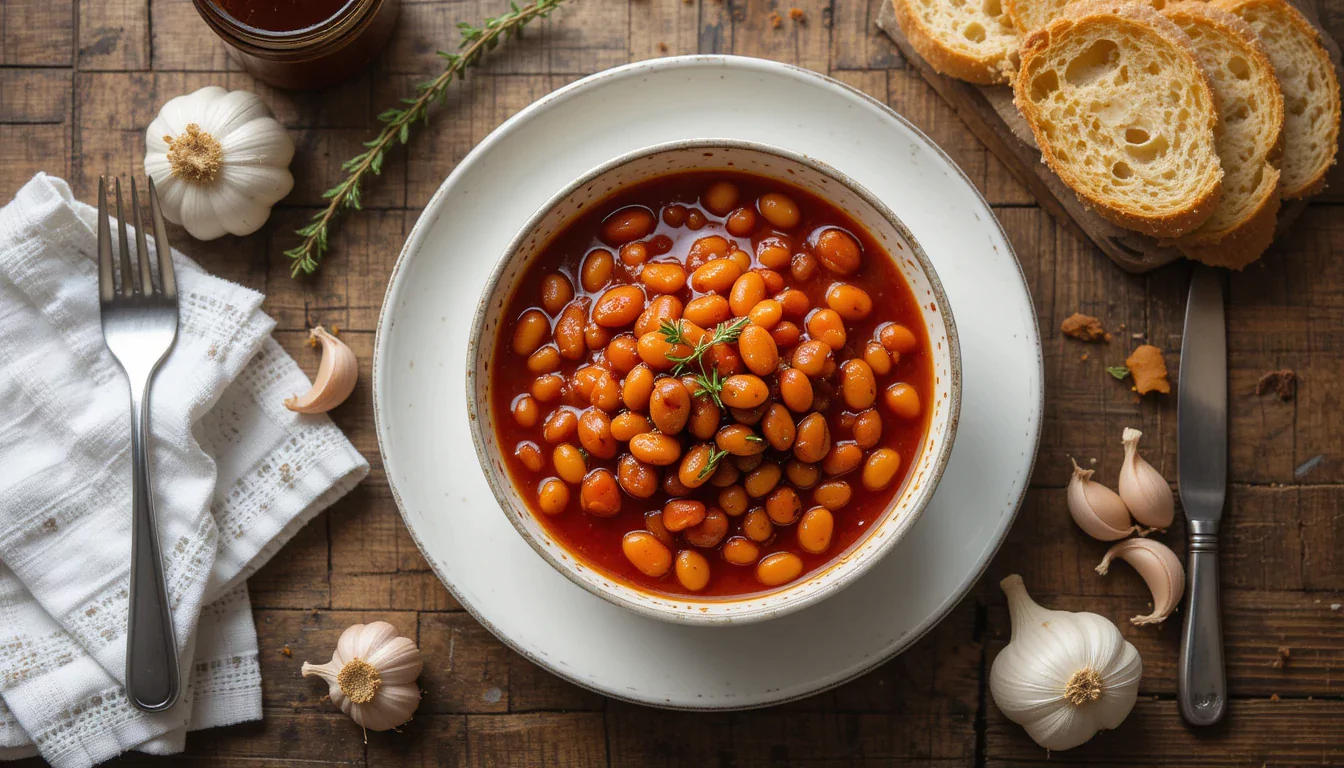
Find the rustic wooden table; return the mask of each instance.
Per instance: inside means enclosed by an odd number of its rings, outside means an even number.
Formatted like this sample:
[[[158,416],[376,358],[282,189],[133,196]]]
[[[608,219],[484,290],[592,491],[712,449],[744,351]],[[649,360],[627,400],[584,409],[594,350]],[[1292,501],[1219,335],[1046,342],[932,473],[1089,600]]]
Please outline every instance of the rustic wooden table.
[[[1104,579],[1091,572],[1105,547],[1081,535],[1064,509],[1069,456],[1096,460],[1101,480],[1116,481],[1124,425],[1144,429],[1149,456],[1168,478],[1175,478],[1175,397],[1137,398],[1104,372],[1143,339],[1164,348],[1176,376],[1188,269],[1178,264],[1141,277],[1126,275],[1047,215],[871,25],[882,0],[797,0],[801,23],[767,0],[581,0],[520,42],[509,44],[468,80],[411,143],[412,163],[399,151],[366,194],[366,210],[338,228],[325,268],[313,279],[292,281],[282,252],[374,124],[374,116],[440,65],[433,51],[456,43],[455,23],[502,11],[501,0],[406,0],[391,48],[358,79],[320,94],[276,92],[241,73],[185,0],[3,0],[0,4],[0,199],[7,200],[38,170],[64,177],[88,201],[102,172],[130,174],[140,169],[146,126],[166,99],[211,83],[260,92],[296,138],[295,188],[261,233],[199,244],[177,229],[175,243],[216,273],[265,292],[279,341],[312,373],[319,359],[302,341],[311,324],[336,325],[362,359],[362,384],[333,416],[374,466],[368,481],[308,527],[250,582],[264,670],[265,721],[191,735],[181,763],[258,766],[282,763],[471,766],[1022,765],[1257,766],[1344,765],[1344,280],[1344,172],[1267,258],[1230,280],[1231,490],[1223,540],[1222,573],[1229,686],[1234,699],[1223,725],[1197,732],[1182,725],[1174,699],[1179,620],[1158,628],[1133,628],[1124,620],[1148,608],[1140,579],[1123,566]],[[1046,418],[1037,468],[1020,519],[986,577],[937,629],[902,656],[836,691],[768,710],[726,714],[667,713],[610,700],[564,682],[515,655],[465,613],[429,570],[402,525],[379,463],[368,384],[375,324],[389,271],[420,208],[458,160],[501,121],[540,96],[582,76],[636,59],[699,52],[775,58],[830,74],[884,101],[922,128],[960,164],[994,206],[1028,275],[1045,348]],[[1146,661],[1141,699],[1123,727],[1071,752],[1048,755],[998,712],[987,694],[987,667],[1007,638],[1007,613],[996,581],[1018,571],[1048,607],[1095,610],[1117,621]],[[389,620],[425,648],[424,699],[417,717],[399,733],[362,734],[325,700],[323,686],[298,674],[301,660],[325,660],[343,626],[376,619]],[[1110,345],[1084,346],[1057,333],[1061,320],[1077,310],[1101,317],[1116,334]],[[1262,373],[1290,367],[1301,377],[1295,401],[1254,394]],[[1344,40],[1344,1],[1322,3],[1326,24]],[[1184,552],[1180,523],[1164,539]]]

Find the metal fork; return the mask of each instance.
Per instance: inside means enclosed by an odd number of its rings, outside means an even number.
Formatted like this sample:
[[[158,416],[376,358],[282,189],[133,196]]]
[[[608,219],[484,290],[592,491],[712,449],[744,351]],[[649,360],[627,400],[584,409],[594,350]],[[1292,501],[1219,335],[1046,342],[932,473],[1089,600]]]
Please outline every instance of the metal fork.
[[[114,179],[119,237],[120,287],[115,276],[105,177],[99,180],[98,239],[101,322],[107,347],[125,371],[129,384],[131,409],[132,507],[132,556],[127,647],[126,688],[129,700],[139,710],[154,712],[170,708],[179,698],[179,669],[170,605],[166,589],[154,510],[150,456],[149,402],[153,377],[175,341],[178,323],[178,297],[169,244],[154,184],[149,180],[148,193],[158,258],[158,286],[153,277],[135,180],[131,178],[131,196],[136,234],[138,265],[132,267],[119,179]]]

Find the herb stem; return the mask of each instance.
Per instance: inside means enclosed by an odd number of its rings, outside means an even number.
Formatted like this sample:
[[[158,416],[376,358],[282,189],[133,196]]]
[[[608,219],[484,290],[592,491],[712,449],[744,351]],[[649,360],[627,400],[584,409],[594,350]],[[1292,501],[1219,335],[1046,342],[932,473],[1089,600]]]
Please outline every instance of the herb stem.
[[[458,53],[438,52],[447,62],[442,72],[431,81],[418,84],[416,98],[401,98],[405,107],[388,109],[377,117],[385,125],[375,138],[364,143],[365,151],[342,163],[342,169],[348,174],[343,181],[323,194],[328,205],[295,233],[303,237],[299,245],[284,252],[294,261],[290,276],[315,272],[322,257],[329,250],[328,237],[330,225],[346,209],[360,209],[360,188],[368,174],[379,175],[387,149],[408,142],[412,126],[418,119],[428,121],[428,108],[436,100],[446,101],[448,87],[454,79],[465,79],[466,70],[478,64],[483,53],[493,50],[501,40],[517,36],[531,20],[546,17],[566,0],[537,0],[532,4],[521,8],[511,2],[511,11],[484,21],[480,27],[463,22],[458,25],[462,35]]]

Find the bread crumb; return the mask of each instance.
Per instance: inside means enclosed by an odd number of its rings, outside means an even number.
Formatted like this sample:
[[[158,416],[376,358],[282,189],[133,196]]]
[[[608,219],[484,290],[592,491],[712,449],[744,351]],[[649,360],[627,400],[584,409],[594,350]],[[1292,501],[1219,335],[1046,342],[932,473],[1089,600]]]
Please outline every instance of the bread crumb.
[[[1075,313],[1063,321],[1061,325],[1061,332],[1065,335],[1086,342],[1110,341],[1110,334],[1106,332],[1102,324],[1098,318],[1079,313]]]
[[[1291,650],[1287,647],[1282,647],[1282,646],[1277,649],[1277,656],[1275,660],[1271,665],[1274,669],[1282,669],[1287,666],[1291,658]]]
[[[661,41],[657,43],[657,47],[660,53],[667,53],[669,49],[666,43]]]
[[[768,21],[771,27],[772,28],[777,29],[781,27],[782,23],[782,16],[777,12],[771,12],[768,17]]]
[[[1079,357],[1080,362],[1085,362],[1089,359],[1089,355],[1088,353],[1084,353]]]
[[[1141,345],[1132,352],[1125,362],[1133,377],[1136,391],[1141,395],[1155,391],[1169,395],[1171,388],[1168,379],[1168,371],[1160,349],[1151,345]]]
[[[293,653],[290,647],[286,644],[281,650],[281,654],[288,658],[292,658]]]
[[[788,14],[790,19],[795,22],[801,24],[806,24],[806,17],[804,12],[802,9],[794,7],[789,10]]]
[[[1274,702],[1280,701],[1280,697],[1276,694],[1271,694],[1269,701]]]
[[[1290,401],[1295,397],[1296,383],[1296,373],[1290,369],[1267,372],[1259,380],[1256,385],[1255,391],[1257,395],[1262,395],[1271,390],[1285,402]]]

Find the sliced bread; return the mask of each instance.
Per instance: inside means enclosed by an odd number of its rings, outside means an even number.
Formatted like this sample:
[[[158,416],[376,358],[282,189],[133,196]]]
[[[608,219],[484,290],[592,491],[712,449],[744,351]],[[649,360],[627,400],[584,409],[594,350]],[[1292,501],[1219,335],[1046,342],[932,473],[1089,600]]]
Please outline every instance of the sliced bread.
[[[1324,187],[1326,172],[1335,161],[1340,121],[1340,87],[1335,71],[1316,30],[1298,10],[1283,0],[1216,0],[1210,5],[1240,16],[1256,32],[1275,69],[1283,94],[1285,106],[1284,147],[1281,196],[1287,199],[1307,197]]]
[[[999,0],[892,0],[899,25],[910,44],[937,72],[977,84],[993,84],[1009,82],[1016,68],[1019,43],[1018,33]]]
[[[1062,13],[1064,9],[1072,0],[1003,0],[1004,7],[1016,27],[1023,35],[1042,27]]]
[[[1045,162],[1092,210],[1118,225],[1159,237],[1177,237],[1198,228],[1212,214],[1221,194],[1223,172],[1217,155],[1214,132],[1218,116],[1212,89],[1187,37],[1177,26],[1145,3],[1080,0],[1043,28],[1028,35],[1023,42],[1020,71],[1014,82],[1014,100],[1033,132]]]
[[[1251,28],[1237,16],[1193,0],[1184,0],[1168,6],[1161,12],[1189,37],[1199,59],[1210,78],[1219,107],[1221,122],[1215,145],[1224,171],[1223,194],[1211,217],[1196,230],[1175,243],[1188,256],[1213,265],[1240,269],[1261,256],[1273,239],[1279,202],[1279,171],[1276,166],[1281,151],[1284,116],[1283,99],[1273,67]]]

